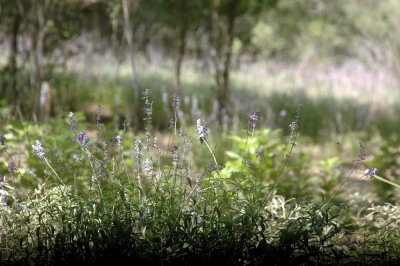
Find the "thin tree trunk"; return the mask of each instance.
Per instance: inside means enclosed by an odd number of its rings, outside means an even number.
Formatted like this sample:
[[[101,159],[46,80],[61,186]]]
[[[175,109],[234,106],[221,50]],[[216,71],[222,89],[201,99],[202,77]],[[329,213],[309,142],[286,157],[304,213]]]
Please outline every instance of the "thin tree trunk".
[[[219,2],[215,0],[212,10],[211,17],[212,21],[211,30],[213,38],[213,44],[215,51],[215,58],[214,62],[215,66],[216,96],[220,106],[220,111],[224,110],[228,115],[231,111],[230,104],[230,75],[232,60],[232,49],[234,38],[234,27],[237,16],[236,12],[238,1],[236,0],[232,0],[230,3],[229,12],[226,13],[226,21],[221,20],[223,19],[218,13],[217,9]],[[220,115],[218,120],[222,121],[222,115]]]
[[[34,68],[33,85],[31,91],[32,106],[32,110],[33,118],[36,119],[39,113],[39,102],[41,85],[44,77],[43,60],[43,52],[45,32],[44,25],[45,27],[44,7],[41,1],[35,0],[33,2],[36,13],[37,21],[36,28],[33,35],[34,54],[33,59]]]
[[[234,29],[235,15],[233,11],[228,15],[228,20],[227,37],[226,35],[227,40],[225,44],[224,51],[223,67],[222,74],[222,84],[220,96],[221,97],[220,102],[222,108],[229,112],[229,107],[230,85],[230,75],[232,56],[232,49],[234,37]],[[233,5],[233,10],[235,7]]]
[[[138,4],[138,0],[128,1],[130,0],[122,0],[123,16],[123,30],[125,39],[127,43],[128,49],[128,54],[130,61],[131,67],[132,81],[132,85],[134,100],[134,112],[133,125],[136,130],[139,126],[139,112],[138,114],[139,108],[139,91],[136,78],[137,78],[136,63],[134,50],[133,37],[133,27],[130,18],[131,18],[130,13],[136,11]]]
[[[10,82],[10,87],[13,93],[13,113],[19,113],[20,115],[21,93],[19,88],[17,85],[17,76],[18,68],[17,64],[18,48],[18,38],[20,29],[21,21],[21,15],[18,9],[17,2],[14,7],[15,8],[14,12],[14,18],[12,30],[11,41],[11,50],[9,60],[9,68],[11,81]]]
[[[187,28],[183,24],[181,28],[180,27],[179,42],[178,55],[176,63],[175,75],[176,83],[176,87],[178,92],[181,92],[181,73],[182,65],[186,50],[186,44]]]
[[[220,109],[219,111],[223,108],[224,104],[224,98],[222,94],[223,90],[222,74],[221,63],[223,53],[222,51],[223,47],[222,43],[224,38],[223,29],[223,24],[217,10],[220,3],[219,0],[213,0],[212,3],[210,18],[210,38],[211,46],[215,49],[210,49],[211,53],[210,57],[214,65],[214,69],[215,89],[215,95],[217,100],[219,104]]]

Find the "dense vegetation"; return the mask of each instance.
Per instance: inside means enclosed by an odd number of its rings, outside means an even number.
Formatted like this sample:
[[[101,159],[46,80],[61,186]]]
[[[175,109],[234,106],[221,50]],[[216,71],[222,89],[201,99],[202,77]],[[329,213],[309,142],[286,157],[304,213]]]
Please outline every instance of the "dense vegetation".
[[[18,126],[8,126],[6,135],[1,137],[4,166],[9,168],[7,176],[1,176],[1,259],[4,264],[45,264],[54,265],[78,263],[94,264],[111,262],[116,259],[145,264],[200,264],[260,265],[272,263],[279,265],[315,264],[320,265],[355,263],[370,265],[395,263],[398,259],[398,206],[384,201],[394,202],[398,185],[377,175],[377,168],[372,168],[359,172],[367,158],[365,146],[361,142],[355,159],[345,164],[338,157],[322,158],[316,161],[304,152],[296,152],[297,144],[301,144],[299,134],[303,105],[294,109],[287,142],[279,129],[256,129],[261,117],[259,112],[250,114],[241,136],[227,136],[223,140],[219,134],[209,135],[209,128],[204,120],[198,118],[196,127],[189,125],[185,129],[176,114],[180,99],[174,95],[166,107],[173,115],[168,134],[156,135],[152,127],[153,103],[147,91],[143,95],[145,133],[138,135],[124,129],[116,132],[102,124],[100,108],[97,118],[96,129],[88,131],[82,128],[80,115],[71,113],[48,124],[39,126],[23,123]],[[213,142],[219,142],[228,149],[215,151]],[[360,184],[366,182],[369,188],[359,189]],[[371,204],[371,195],[375,195],[377,204]],[[377,158],[375,165],[383,166],[381,162]],[[372,193],[375,187],[381,194]]]
[[[5,53],[0,56],[0,265],[95,265],[112,263],[154,265],[397,265],[400,260],[399,157],[400,97],[398,24],[400,5],[398,0],[377,1],[263,0],[83,0],[65,1],[43,0],[0,1],[0,47]]]

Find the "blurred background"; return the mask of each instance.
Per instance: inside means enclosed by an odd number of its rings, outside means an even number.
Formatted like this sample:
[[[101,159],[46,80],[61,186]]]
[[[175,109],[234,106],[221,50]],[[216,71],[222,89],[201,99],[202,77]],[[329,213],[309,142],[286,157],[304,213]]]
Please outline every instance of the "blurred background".
[[[280,192],[289,198],[333,191],[359,154],[368,154],[359,169],[378,168],[379,175],[394,182],[399,182],[400,170],[400,103],[400,1],[392,0],[120,0],[0,0],[0,135],[4,135],[11,152],[23,174],[13,180],[23,187],[34,187],[44,177],[45,165],[31,154],[31,147],[36,139],[43,141],[47,153],[57,165],[57,172],[71,178],[70,170],[62,161],[74,165],[75,149],[70,147],[74,136],[66,122],[69,112],[74,112],[80,128],[89,136],[92,144],[105,124],[109,137],[126,134],[125,151],[130,166],[134,165],[133,139],[147,136],[149,127],[159,140],[167,163],[171,161],[172,137],[182,126],[192,140],[196,138],[196,119],[204,119],[210,128],[209,140],[218,160],[226,164],[227,171],[250,161],[257,165],[254,176],[268,178],[281,164],[285,157],[285,147],[292,133],[289,125],[295,118],[298,105],[302,104],[299,138]],[[247,149],[246,126],[249,115],[260,111],[261,117],[250,154]],[[374,193],[384,200],[394,202],[400,198],[398,191],[386,184],[373,180]],[[190,156],[195,169],[206,169],[210,164],[208,156]],[[2,155],[0,170],[5,173],[10,166],[9,158]],[[364,186],[370,188],[368,180],[362,179],[353,186],[357,192]],[[261,146],[265,148],[265,157],[261,160],[255,152]],[[73,167],[83,177],[89,175],[82,167]],[[194,140],[196,153],[204,147]],[[150,100],[142,99],[147,89]],[[375,197],[361,193],[369,201]]]
[[[190,122],[202,116],[211,121],[223,121],[234,130],[236,121],[246,120],[249,112],[256,110],[261,111],[263,124],[272,127],[287,125],[293,118],[293,111],[299,102],[305,104],[301,133],[316,139],[329,139],[334,134],[361,132],[365,135],[377,134],[387,137],[397,137],[400,126],[399,84],[400,80],[400,0],[377,1],[373,0],[106,0],[0,0],[0,122],[4,124],[16,118],[31,121],[45,121],[58,115],[65,115],[70,111],[82,113],[87,120],[94,121],[100,104],[104,121],[120,126],[126,120],[136,129],[143,128],[140,95],[147,88],[153,100],[153,125],[159,129],[167,128],[171,114],[165,111],[175,92],[180,100],[178,116]]]

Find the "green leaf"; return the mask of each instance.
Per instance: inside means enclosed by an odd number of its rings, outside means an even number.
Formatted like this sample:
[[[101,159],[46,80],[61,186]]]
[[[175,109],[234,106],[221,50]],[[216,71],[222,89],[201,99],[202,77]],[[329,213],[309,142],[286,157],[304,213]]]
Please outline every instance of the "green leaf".
[[[239,154],[232,151],[226,151],[225,154],[229,157],[231,158],[240,160],[244,158]]]

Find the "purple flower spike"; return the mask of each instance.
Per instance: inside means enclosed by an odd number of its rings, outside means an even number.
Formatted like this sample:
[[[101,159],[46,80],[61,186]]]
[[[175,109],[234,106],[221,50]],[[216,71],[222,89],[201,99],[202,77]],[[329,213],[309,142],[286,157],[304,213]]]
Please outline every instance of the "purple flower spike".
[[[32,145],[33,151],[34,154],[36,155],[42,160],[44,159],[45,151],[44,153],[44,148],[42,146],[41,142],[38,140],[36,140],[34,145]]]
[[[378,170],[377,168],[370,168],[372,169],[367,169],[364,174],[364,176],[365,176],[371,179],[377,174]]]
[[[198,119],[197,121],[197,125],[196,129],[198,136],[199,140],[200,138],[201,143],[203,143],[205,139],[208,135],[208,128],[206,126],[206,122],[204,120]]]
[[[76,137],[76,141],[80,144],[85,151],[87,150],[88,142],[89,144],[89,139],[87,135],[81,132],[79,132]]]

